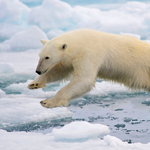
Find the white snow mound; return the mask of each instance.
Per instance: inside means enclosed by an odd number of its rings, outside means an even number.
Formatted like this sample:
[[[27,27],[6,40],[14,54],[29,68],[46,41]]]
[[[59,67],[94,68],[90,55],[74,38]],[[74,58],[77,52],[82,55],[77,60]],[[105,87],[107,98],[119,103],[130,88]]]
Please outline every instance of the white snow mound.
[[[104,134],[108,134],[110,131],[108,126],[99,124],[91,124],[85,121],[74,121],[76,122],[71,122],[71,123],[66,125],[60,129],[53,129],[52,134],[54,136],[55,140],[71,140],[86,139],[97,138],[99,135]]]

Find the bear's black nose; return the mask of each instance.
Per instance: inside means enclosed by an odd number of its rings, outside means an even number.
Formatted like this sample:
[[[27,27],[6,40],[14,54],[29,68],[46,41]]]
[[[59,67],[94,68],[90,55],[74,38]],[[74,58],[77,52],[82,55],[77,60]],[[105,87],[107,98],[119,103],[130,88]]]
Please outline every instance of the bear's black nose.
[[[41,72],[36,70],[36,73],[40,75],[41,75]]]

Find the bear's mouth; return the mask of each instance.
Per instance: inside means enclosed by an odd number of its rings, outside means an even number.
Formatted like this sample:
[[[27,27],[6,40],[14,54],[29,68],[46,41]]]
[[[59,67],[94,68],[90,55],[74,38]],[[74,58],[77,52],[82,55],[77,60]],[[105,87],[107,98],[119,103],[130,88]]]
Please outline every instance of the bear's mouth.
[[[48,69],[47,69],[42,73],[40,74],[42,74],[46,73]]]

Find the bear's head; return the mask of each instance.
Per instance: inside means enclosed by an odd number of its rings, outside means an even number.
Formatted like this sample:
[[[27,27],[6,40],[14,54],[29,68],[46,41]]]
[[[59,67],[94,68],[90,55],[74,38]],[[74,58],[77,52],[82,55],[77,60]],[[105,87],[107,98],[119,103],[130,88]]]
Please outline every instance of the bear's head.
[[[66,43],[62,43],[54,40],[41,40],[41,41],[44,45],[44,46],[39,54],[40,59],[38,63],[37,70],[36,68],[36,73],[38,73],[40,75],[44,73],[49,69],[53,67],[57,62],[61,61],[61,60],[63,57],[64,52],[67,48],[67,44]]]

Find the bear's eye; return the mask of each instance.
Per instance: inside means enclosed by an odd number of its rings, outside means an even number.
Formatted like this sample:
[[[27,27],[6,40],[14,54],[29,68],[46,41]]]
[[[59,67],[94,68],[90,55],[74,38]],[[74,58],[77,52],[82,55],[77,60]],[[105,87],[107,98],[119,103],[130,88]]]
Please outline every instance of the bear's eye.
[[[45,57],[45,59],[49,59],[49,57]]]
[[[62,47],[63,50],[67,48],[67,44],[63,44]]]

